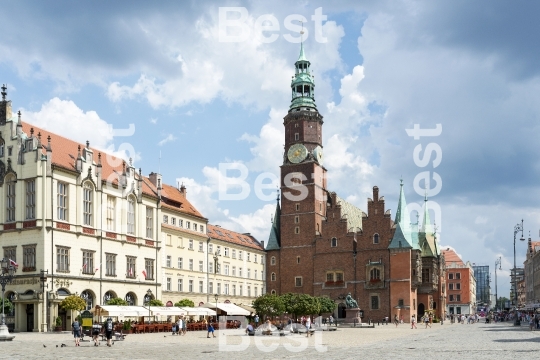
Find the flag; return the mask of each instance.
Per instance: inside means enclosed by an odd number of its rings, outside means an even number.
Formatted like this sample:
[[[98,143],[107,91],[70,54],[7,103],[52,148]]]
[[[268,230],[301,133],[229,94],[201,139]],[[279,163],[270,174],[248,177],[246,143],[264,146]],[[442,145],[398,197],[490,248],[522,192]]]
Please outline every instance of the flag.
[[[96,272],[100,269],[98,268],[96,268],[95,271]]]
[[[147,278],[147,274],[145,270],[143,270],[142,273],[144,275],[145,279]]]
[[[133,275],[133,268],[130,267],[129,272],[129,276],[132,277]]]
[[[82,270],[86,269],[87,265],[87,263],[84,263],[82,268],[84,269]]]
[[[11,259],[9,259],[11,267],[12,266],[17,267],[19,266],[16,262]]]

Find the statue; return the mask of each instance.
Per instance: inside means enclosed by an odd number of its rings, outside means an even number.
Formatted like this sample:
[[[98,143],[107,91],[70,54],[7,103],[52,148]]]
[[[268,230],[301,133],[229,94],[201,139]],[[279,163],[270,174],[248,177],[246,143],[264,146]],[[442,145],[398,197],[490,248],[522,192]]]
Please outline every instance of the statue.
[[[346,307],[349,308],[358,308],[358,306],[357,301],[352,298],[351,293],[348,293],[345,300],[346,300]]]

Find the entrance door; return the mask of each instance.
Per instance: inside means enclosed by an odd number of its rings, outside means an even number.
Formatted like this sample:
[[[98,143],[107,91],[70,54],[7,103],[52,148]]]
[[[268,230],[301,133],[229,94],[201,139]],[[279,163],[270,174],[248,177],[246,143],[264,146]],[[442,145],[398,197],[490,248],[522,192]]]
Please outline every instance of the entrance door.
[[[341,302],[338,306],[338,318],[345,318],[346,316],[346,305],[342,303]]]
[[[424,304],[422,303],[421,302],[418,306],[418,314],[417,312],[418,319],[423,316],[424,316],[425,308]]]
[[[34,304],[28,304],[27,303],[26,308],[27,322],[26,320],[27,327],[27,332],[32,332],[34,328]]]
[[[65,309],[59,307],[58,314],[62,321],[62,331],[66,331],[67,327],[66,320],[67,322],[67,313]]]

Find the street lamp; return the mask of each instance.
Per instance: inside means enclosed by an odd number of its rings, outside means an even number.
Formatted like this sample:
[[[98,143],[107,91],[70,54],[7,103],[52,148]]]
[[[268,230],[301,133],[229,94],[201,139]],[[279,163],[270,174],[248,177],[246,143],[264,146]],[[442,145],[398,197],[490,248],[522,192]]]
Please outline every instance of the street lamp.
[[[150,306],[150,302],[152,298],[152,290],[150,289],[148,289],[146,293],[148,309],[149,311],[149,318],[148,323],[150,324]]]
[[[217,316],[218,307],[217,307],[219,295],[216,292],[215,296],[216,306],[216,322],[218,322],[218,314]]]
[[[495,262],[495,289],[496,295],[495,308],[496,312],[498,308],[498,301],[497,284],[497,265],[499,268],[499,270],[503,270],[501,268],[501,257],[499,257]]]
[[[5,285],[11,283],[14,277],[15,270],[16,270],[10,259],[4,258],[0,262],[1,271],[0,278],[0,283],[2,287],[2,320],[0,326],[0,341],[11,341],[15,336],[9,334],[8,326],[5,323],[5,314],[4,310],[5,296]]]
[[[514,270],[513,268],[514,276],[514,290],[515,312],[515,320],[514,325],[516,326],[520,326],[520,320],[517,314],[518,301],[517,296],[517,279],[516,258],[516,236],[521,230],[521,236],[520,240],[525,242],[525,238],[523,236],[523,218],[520,225],[519,223],[515,225],[514,230]]]

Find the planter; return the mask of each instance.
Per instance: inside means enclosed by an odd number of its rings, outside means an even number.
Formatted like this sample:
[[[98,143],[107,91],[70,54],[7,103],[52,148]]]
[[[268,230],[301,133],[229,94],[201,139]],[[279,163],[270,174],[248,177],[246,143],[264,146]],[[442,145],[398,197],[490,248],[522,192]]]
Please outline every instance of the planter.
[[[61,332],[62,330],[62,326],[55,326],[54,329],[55,332]]]

